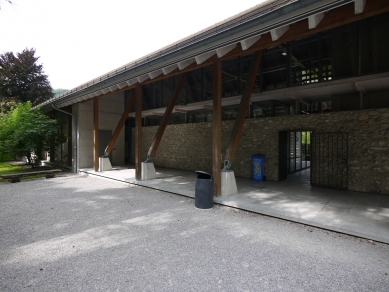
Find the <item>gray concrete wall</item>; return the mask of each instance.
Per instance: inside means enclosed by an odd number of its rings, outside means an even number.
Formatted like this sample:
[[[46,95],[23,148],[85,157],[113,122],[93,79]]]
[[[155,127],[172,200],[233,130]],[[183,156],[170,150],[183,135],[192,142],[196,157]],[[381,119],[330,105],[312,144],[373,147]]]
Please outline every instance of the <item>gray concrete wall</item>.
[[[93,167],[93,101],[88,101],[88,102],[76,104],[75,113],[77,115],[78,119],[78,168],[88,168]]]
[[[87,101],[89,102],[80,103],[73,107],[74,115],[75,113],[78,117],[79,143],[78,148],[79,157],[78,168],[89,168],[93,167],[93,144],[94,146],[93,137],[94,122],[93,113],[93,100]],[[124,110],[124,93],[119,93],[99,99],[99,130],[111,130],[113,134]],[[124,165],[124,126],[121,131],[114,147],[115,149],[112,153],[112,165]]]
[[[232,167],[235,172],[236,176],[247,177],[252,177],[251,162],[251,155],[259,153],[266,155],[265,166],[265,174],[268,180],[278,180],[278,139],[279,131],[307,130],[321,132],[348,132],[349,136],[349,182],[348,186],[350,190],[389,194],[389,108],[382,109],[335,112],[329,113],[248,119],[245,123],[236,159]],[[198,123],[196,124],[186,124],[168,125],[154,161],[157,166],[180,169],[212,171],[212,123]],[[143,159],[146,159],[147,152],[158,127],[143,127]],[[223,156],[232,129],[233,121],[223,121]],[[132,144],[131,162],[134,162],[134,138]]]
[[[99,108],[99,130],[111,130],[113,135],[116,128],[124,111],[124,91],[105,98],[100,99]],[[124,125],[117,139],[112,152],[112,165],[123,165],[125,157],[125,139],[124,141],[125,136]]]

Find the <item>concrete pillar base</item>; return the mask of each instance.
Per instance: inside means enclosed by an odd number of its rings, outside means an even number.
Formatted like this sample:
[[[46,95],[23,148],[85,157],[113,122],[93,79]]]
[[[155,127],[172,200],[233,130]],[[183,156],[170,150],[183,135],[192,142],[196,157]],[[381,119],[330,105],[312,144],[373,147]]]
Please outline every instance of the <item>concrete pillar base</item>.
[[[141,180],[151,180],[156,178],[157,177],[155,168],[153,162],[142,162],[141,165]]]
[[[237,186],[234,174],[234,171],[222,171],[221,174],[221,196],[229,196],[233,195],[238,194]]]
[[[105,158],[101,157],[99,159],[99,170],[97,171],[107,171],[112,170],[112,166],[110,161],[108,157]]]

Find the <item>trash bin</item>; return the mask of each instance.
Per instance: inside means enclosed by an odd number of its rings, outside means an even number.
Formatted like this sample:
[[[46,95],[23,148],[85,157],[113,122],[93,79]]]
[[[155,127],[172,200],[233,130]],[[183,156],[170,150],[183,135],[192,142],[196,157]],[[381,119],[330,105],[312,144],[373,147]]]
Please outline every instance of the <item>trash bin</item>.
[[[257,154],[252,156],[253,172],[253,177],[254,181],[256,181],[260,182],[264,181],[264,164],[265,156],[260,154]]]
[[[195,186],[195,207],[202,209],[208,209],[213,207],[213,178],[212,174],[206,172],[200,171],[195,171],[198,176],[197,175]]]

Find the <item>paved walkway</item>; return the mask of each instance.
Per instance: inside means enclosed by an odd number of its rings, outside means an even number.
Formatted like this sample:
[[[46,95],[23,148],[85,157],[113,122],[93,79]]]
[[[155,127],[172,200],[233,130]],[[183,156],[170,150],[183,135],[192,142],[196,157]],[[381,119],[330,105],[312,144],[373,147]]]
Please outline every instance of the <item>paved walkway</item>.
[[[309,182],[309,169],[289,175],[287,180],[280,182],[267,181],[259,183],[247,178],[237,178],[238,194],[233,196],[225,197],[214,197],[214,202],[224,205],[305,224],[378,241],[389,244],[389,196],[358,192],[338,190],[316,187],[312,187]],[[82,172],[107,178],[169,192],[189,197],[194,197],[195,183],[196,174],[192,171],[161,168],[157,168],[157,179],[145,181],[135,181],[135,168],[117,167],[110,171],[96,172],[91,169],[83,169]]]
[[[26,291],[30,292],[53,291],[105,291],[168,291],[264,291],[268,292],[293,291],[340,291],[345,292],[362,291],[387,292],[389,285],[389,245],[373,242],[359,238],[218,205],[208,210],[196,209],[191,198],[88,175],[70,175],[53,179],[31,180],[13,184],[5,183],[0,184],[0,292]]]

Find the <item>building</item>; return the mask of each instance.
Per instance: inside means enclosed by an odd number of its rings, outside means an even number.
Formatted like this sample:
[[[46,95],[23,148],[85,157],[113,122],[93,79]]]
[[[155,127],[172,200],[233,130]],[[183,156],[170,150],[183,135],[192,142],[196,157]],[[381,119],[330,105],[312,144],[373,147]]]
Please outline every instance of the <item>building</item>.
[[[266,2],[86,83],[42,104],[44,110],[51,110],[65,119],[64,131],[73,134],[61,152],[75,170],[94,167],[96,171],[111,163],[115,165],[135,163],[137,179],[152,178],[152,162],[159,166],[179,169],[212,171],[214,178],[214,196],[222,195],[222,185],[234,183],[234,176],[252,177],[252,155],[260,153],[266,156],[264,173],[266,180],[286,180],[289,173],[309,168],[313,185],[385,194],[389,194],[389,98],[389,2],[385,0],[276,0]]]

